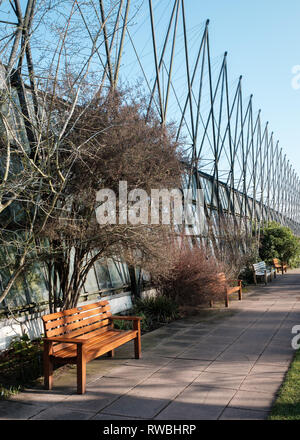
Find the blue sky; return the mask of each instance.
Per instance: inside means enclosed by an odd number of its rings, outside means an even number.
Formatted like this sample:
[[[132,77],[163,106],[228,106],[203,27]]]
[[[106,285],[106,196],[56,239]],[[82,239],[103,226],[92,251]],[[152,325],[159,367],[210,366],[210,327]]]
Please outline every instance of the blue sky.
[[[228,51],[228,70],[231,92],[234,93],[240,75],[243,75],[243,89],[244,103],[248,102],[249,96],[253,94],[254,116],[261,108],[263,124],[269,120],[269,133],[274,132],[274,141],[279,140],[279,145],[300,177],[300,75],[299,79],[299,89],[295,90],[292,86],[293,75],[292,68],[300,64],[300,0],[185,0],[185,9],[190,51],[190,65],[193,65],[205,25],[206,20],[210,18],[209,32],[212,65],[216,75],[221,67],[224,52]],[[148,77],[153,79],[155,73],[148,5],[148,0],[143,0],[143,5],[136,19],[136,26],[130,27],[136,47]],[[160,53],[170,14],[174,0],[152,0],[155,19],[158,53]],[[133,78],[140,74],[138,65],[127,44],[124,45],[123,72],[127,78]],[[179,95],[186,82],[185,69],[181,61],[184,52],[182,36],[177,48],[177,69],[172,69],[177,81]]]
[[[254,96],[254,111],[262,110],[262,121],[269,121],[270,132],[274,130],[274,140],[278,141],[300,177],[300,88],[296,90],[292,88],[293,66],[300,65],[300,0],[185,0],[186,20],[191,45],[195,53],[204,29],[206,19],[210,19],[209,29],[211,54],[216,71],[221,65],[224,52],[228,50],[228,61],[229,81],[234,92],[239,76],[243,74],[244,103],[252,93]],[[148,75],[154,74],[154,66],[148,6],[148,0],[136,0],[136,4],[142,4],[141,10],[136,19],[136,25],[129,28],[134,35],[136,26],[139,30],[134,40]],[[166,31],[167,21],[174,0],[152,0],[158,32],[157,39],[159,45]],[[126,77],[136,77],[138,70],[137,62],[128,45],[124,44],[123,71]],[[182,76],[179,68],[178,77]],[[27,2],[21,0],[23,6]]]
[[[264,121],[269,121],[271,131],[274,131],[275,139],[279,139],[281,146],[300,177],[300,90],[293,89],[291,83],[293,75],[292,70],[293,66],[300,65],[300,0],[208,0],[186,0],[186,17],[190,27],[209,18],[211,22],[209,26],[212,57],[218,57],[228,50],[228,59],[229,75],[232,80],[237,79],[242,73],[244,94],[246,98],[253,92],[255,110],[262,109],[262,117]]]

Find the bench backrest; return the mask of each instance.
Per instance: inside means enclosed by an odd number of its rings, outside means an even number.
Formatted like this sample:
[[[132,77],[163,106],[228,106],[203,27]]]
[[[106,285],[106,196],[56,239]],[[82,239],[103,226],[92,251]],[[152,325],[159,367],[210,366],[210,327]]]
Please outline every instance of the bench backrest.
[[[263,261],[258,263],[253,264],[253,269],[254,267],[255,272],[263,272],[267,269],[266,267],[266,263]]]
[[[96,332],[99,334],[111,329],[111,320],[108,318],[111,316],[110,307],[108,301],[100,301],[95,303],[82,306],[42,316],[45,334],[46,337],[78,337],[89,337]],[[66,344],[59,343],[54,345],[54,352],[67,346]]]

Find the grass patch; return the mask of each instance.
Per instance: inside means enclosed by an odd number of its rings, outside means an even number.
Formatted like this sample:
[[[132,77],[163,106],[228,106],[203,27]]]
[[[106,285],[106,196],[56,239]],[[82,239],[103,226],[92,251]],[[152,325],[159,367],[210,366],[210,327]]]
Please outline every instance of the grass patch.
[[[274,404],[270,415],[268,420],[300,420],[300,350],[298,350],[288,372],[284,381],[280,389],[278,397]]]

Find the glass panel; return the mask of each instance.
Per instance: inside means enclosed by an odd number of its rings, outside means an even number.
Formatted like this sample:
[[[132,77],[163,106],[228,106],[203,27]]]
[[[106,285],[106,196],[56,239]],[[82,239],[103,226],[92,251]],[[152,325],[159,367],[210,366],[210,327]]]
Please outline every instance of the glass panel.
[[[120,268],[113,259],[108,259],[107,264],[108,264],[108,268],[112,284],[113,287],[120,287],[125,284],[125,280],[123,279],[122,272],[120,269]]]
[[[99,291],[101,289],[111,288],[112,286],[108,268],[106,262],[102,261],[101,262],[97,261],[94,265],[96,275],[98,284]]]

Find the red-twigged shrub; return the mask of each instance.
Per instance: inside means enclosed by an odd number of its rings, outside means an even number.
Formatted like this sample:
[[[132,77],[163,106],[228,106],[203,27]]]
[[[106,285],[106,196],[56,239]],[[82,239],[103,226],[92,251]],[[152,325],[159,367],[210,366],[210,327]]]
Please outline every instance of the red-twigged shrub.
[[[206,305],[211,301],[220,301],[224,300],[224,291],[226,286],[222,283],[218,277],[218,273],[223,272],[222,268],[212,256],[209,256],[205,249],[196,246],[192,247],[185,245],[180,248],[173,247],[170,254],[172,262],[168,271],[162,275],[157,277],[156,284],[157,289],[163,294],[171,298],[180,305],[194,306],[201,305]]]

